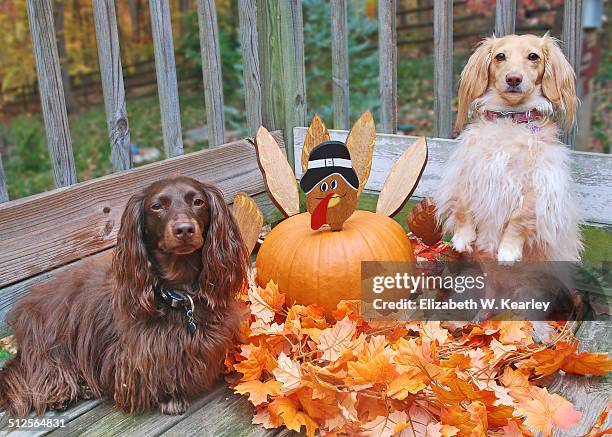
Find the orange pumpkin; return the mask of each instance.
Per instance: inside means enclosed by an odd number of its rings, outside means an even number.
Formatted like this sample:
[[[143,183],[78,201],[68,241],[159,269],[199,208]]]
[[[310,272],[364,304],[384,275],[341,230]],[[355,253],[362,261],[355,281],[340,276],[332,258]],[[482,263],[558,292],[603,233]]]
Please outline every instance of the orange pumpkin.
[[[259,251],[256,262],[257,270],[257,283],[266,285],[269,280],[274,280],[279,286],[280,291],[287,294],[286,302],[291,305],[295,302],[302,305],[317,304],[323,307],[329,315],[340,300],[361,299],[361,261],[385,261],[408,262],[415,260],[410,242],[404,230],[399,224],[389,217],[367,211],[357,210],[346,221],[341,231],[333,232],[327,227],[315,231],[310,228],[310,213],[304,213],[292,216],[284,220],[269,233]]]

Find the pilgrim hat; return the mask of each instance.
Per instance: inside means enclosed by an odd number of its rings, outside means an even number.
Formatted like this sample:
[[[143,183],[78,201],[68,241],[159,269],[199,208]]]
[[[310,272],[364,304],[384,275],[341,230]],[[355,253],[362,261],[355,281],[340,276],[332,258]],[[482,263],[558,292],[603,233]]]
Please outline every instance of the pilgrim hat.
[[[357,191],[359,184],[358,176],[352,166],[349,151],[343,142],[335,141],[328,141],[320,144],[311,151],[308,162],[308,167],[301,180],[300,185],[304,193],[308,194],[320,181],[333,174],[338,174],[351,186]]]

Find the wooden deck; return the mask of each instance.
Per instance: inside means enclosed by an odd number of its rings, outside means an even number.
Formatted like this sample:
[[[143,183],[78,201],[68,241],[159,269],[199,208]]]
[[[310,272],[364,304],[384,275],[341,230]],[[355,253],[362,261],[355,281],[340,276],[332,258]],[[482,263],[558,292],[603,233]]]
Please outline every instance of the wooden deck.
[[[111,403],[106,400],[97,400],[83,401],[63,413],[48,412],[45,417],[66,420],[63,428],[50,427],[44,428],[10,428],[5,424],[0,430],[0,435],[19,436],[177,436],[247,436],[251,437],[270,436],[287,436],[296,434],[283,428],[269,430],[251,424],[254,409],[245,397],[233,394],[224,381],[219,381],[209,393],[195,402],[185,414],[178,416],[163,415],[155,411],[137,416],[127,416],[113,409]]]

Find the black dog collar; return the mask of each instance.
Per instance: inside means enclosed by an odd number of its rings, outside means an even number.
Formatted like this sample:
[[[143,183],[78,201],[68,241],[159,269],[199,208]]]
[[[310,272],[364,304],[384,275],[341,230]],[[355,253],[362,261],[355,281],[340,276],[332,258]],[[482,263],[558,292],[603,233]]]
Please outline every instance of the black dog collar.
[[[197,327],[194,317],[195,305],[192,297],[188,294],[184,294],[180,292],[172,290],[165,290],[161,289],[158,294],[166,304],[173,308],[184,308],[186,319],[186,324],[189,331],[192,335],[196,331]]]

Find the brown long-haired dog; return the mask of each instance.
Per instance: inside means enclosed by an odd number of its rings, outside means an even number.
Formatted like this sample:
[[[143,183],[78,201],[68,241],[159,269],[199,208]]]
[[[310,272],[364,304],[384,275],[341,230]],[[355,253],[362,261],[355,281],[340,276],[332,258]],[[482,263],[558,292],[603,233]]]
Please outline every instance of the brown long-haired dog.
[[[239,316],[234,295],[246,281],[248,257],[236,224],[219,190],[213,186],[184,177],[158,181],[129,200],[122,217],[116,248],[113,255],[66,273],[53,282],[34,291],[17,304],[10,315],[19,350],[0,372],[0,408],[12,415],[23,416],[33,410],[40,414],[49,409],[62,409],[77,398],[108,396],[123,412],[136,413],[157,407],[162,413],[180,414],[188,408],[189,402],[207,390],[221,372],[226,352],[234,339],[239,325]]]
[[[458,138],[459,145],[450,157],[435,197],[438,219],[444,222],[444,230],[453,234],[452,242],[456,250],[504,262],[523,260],[578,261],[581,248],[576,204],[572,198],[569,150],[558,141],[559,127],[569,128],[573,122],[577,103],[574,72],[554,39],[548,36],[510,35],[502,38],[488,38],[481,43],[468,61],[461,75],[456,131],[463,131]]]

